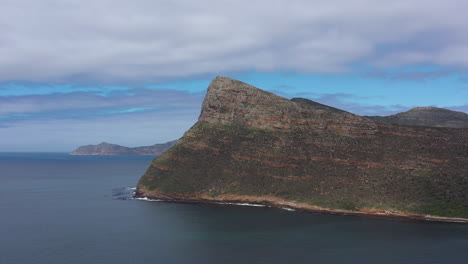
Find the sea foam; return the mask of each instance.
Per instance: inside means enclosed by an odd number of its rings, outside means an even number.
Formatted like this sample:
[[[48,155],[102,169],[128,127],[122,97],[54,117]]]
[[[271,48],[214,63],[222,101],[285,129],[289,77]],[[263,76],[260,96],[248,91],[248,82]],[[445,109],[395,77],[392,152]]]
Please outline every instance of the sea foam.
[[[164,200],[153,199],[147,198],[149,197],[135,197],[132,199],[137,200],[143,201],[158,202],[162,201]]]

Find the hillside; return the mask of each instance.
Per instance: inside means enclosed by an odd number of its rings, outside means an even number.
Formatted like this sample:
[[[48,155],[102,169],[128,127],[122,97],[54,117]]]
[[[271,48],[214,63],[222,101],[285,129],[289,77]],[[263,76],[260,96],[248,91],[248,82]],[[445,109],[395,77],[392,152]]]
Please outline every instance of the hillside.
[[[368,118],[375,120],[397,124],[411,126],[441,127],[460,128],[468,128],[468,114],[461,112],[454,111],[446,109],[434,107],[415,107],[408,111],[388,116],[365,116]]]
[[[137,186],[137,196],[171,200],[213,202],[223,201],[238,202],[249,202],[318,211],[396,216],[441,220],[448,220],[426,215],[468,218],[468,129],[409,127],[379,122],[307,100],[299,99],[292,101],[241,82],[224,77],[216,77],[209,86],[198,122],[179,140],[177,144],[152,162]]]
[[[164,152],[171,147],[176,144],[177,140],[171,141],[161,144],[156,144],[151,146],[147,146],[137,147],[131,148],[109,143],[103,142],[97,145],[90,145],[82,146],[78,148],[70,153],[72,155],[160,155]]]

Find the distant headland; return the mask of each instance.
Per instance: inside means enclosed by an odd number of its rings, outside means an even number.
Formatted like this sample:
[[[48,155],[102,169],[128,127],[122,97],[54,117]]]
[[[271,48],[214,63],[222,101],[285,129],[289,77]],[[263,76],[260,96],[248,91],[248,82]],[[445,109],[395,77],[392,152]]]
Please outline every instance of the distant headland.
[[[114,144],[103,142],[97,145],[90,145],[82,146],[78,148],[70,153],[72,155],[152,155],[156,156],[160,155],[173,146],[177,143],[177,140],[173,140],[162,144],[156,144],[149,146],[136,147],[132,148]]]

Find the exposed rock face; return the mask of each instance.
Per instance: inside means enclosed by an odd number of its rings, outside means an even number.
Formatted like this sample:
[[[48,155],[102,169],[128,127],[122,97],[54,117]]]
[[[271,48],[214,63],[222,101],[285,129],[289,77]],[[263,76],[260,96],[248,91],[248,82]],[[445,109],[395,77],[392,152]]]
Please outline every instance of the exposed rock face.
[[[74,155],[160,155],[168,149],[177,143],[177,140],[160,144],[156,144],[151,146],[147,146],[131,148],[126,147],[114,144],[103,142],[97,145],[90,145],[82,146],[69,154]]]
[[[210,84],[203,104],[199,122],[206,123],[233,125],[269,131],[282,132],[313,130],[320,133],[326,130],[332,130],[339,134],[350,135],[365,133],[371,134],[376,132],[376,127],[375,123],[369,120],[353,114],[319,104],[306,99],[309,103],[294,103],[287,99],[262,90],[236,80],[218,77]]]
[[[408,111],[388,116],[365,116],[371,119],[381,121],[397,124],[411,126],[441,127],[462,128],[468,128],[468,114],[461,112],[454,111],[446,109],[434,107],[416,107]]]
[[[137,195],[157,198],[181,200],[231,200],[286,204],[292,207],[307,208],[317,206],[358,211],[392,210],[415,213],[468,218],[468,129],[408,127],[378,122],[304,99],[289,100],[238,81],[218,76],[209,86],[198,122],[181,138],[175,146],[154,160],[138,184]]]

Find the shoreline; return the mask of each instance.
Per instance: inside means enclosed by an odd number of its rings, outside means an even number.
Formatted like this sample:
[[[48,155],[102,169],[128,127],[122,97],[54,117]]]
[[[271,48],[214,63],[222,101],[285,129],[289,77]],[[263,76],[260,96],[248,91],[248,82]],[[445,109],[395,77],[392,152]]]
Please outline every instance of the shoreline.
[[[388,219],[407,220],[434,222],[468,224],[468,218],[446,217],[437,216],[403,212],[391,210],[387,210],[367,208],[358,208],[358,211],[341,209],[326,208],[309,204],[292,201],[288,201],[274,196],[256,196],[234,195],[221,195],[215,197],[201,194],[189,196],[183,195],[156,195],[143,192],[137,188],[135,192],[134,198],[139,198],[138,200],[150,201],[152,200],[164,202],[191,203],[210,204],[241,205],[257,207],[268,207],[281,209],[291,211],[303,211],[307,212],[331,214],[342,215],[349,215],[384,218]]]

